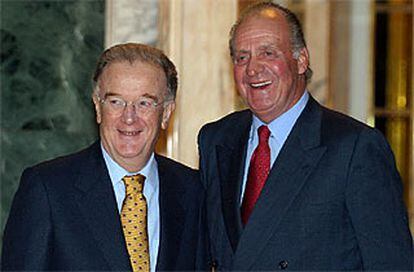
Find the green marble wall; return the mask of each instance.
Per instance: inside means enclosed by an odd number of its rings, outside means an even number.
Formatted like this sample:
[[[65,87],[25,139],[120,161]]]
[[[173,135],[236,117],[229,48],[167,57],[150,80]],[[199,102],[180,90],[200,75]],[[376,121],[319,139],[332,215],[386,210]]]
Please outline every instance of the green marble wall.
[[[97,131],[91,99],[91,75],[98,56],[103,49],[104,33],[104,0],[53,1],[11,0],[0,0],[0,13],[1,54],[0,59],[1,123],[0,127],[1,143],[0,149],[1,171],[1,234],[3,229],[13,196],[17,188],[22,170],[26,167],[57,156],[67,154],[85,147],[96,139]]]

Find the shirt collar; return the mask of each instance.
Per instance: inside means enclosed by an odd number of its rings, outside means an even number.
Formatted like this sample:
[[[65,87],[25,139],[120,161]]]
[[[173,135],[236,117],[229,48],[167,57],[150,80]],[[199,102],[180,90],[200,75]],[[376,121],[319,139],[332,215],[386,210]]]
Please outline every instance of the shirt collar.
[[[309,94],[306,90],[302,96],[294,106],[284,113],[272,121],[268,124],[266,124],[257,117],[253,115],[252,127],[249,138],[252,139],[257,133],[257,129],[262,125],[267,125],[271,133],[270,137],[274,137],[277,142],[284,143],[288,136],[296,121],[305,107],[309,99]]]
[[[109,174],[113,186],[117,186],[117,183],[122,182],[122,177],[129,175],[141,174],[146,177],[145,184],[147,186],[154,187],[157,185],[153,184],[155,181],[155,175],[157,172],[157,164],[155,158],[154,153],[151,154],[150,158],[144,167],[140,171],[136,172],[129,172],[123,168],[116,162],[112,158],[107,152],[101,142],[101,148],[103,155]]]

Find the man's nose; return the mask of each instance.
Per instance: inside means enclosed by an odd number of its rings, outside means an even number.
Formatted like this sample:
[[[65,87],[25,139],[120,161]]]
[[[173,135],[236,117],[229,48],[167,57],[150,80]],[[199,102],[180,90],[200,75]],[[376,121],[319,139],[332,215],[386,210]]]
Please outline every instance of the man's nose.
[[[125,123],[130,124],[134,122],[138,117],[138,113],[135,105],[133,104],[127,104],[124,109],[123,113],[122,114],[122,118]]]
[[[250,76],[255,76],[263,71],[263,64],[256,58],[258,57],[252,57],[249,62],[247,66],[247,70],[246,71],[249,77]]]

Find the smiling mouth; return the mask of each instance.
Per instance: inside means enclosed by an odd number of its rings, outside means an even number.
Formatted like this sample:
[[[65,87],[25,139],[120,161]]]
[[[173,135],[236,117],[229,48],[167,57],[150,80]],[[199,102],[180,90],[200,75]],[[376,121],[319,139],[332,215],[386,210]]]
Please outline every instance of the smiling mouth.
[[[271,84],[272,84],[272,81],[268,80],[269,81],[265,81],[256,83],[250,83],[249,85],[253,88],[260,89],[258,88],[262,89],[265,88]]]
[[[135,136],[139,134],[141,132],[139,131],[123,131],[119,130],[119,131],[122,135],[129,136]]]

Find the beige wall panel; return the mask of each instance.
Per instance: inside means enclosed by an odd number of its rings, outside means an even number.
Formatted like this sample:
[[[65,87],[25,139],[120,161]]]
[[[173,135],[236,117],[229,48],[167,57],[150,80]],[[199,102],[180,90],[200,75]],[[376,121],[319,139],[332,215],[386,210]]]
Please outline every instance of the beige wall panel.
[[[198,167],[197,134],[203,124],[216,119],[234,110],[235,92],[231,69],[231,63],[228,51],[228,33],[236,18],[237,8],[237,0],[220,1],[216,0],[178,0],[174,1],[162,0],[161,5],[161,46],[176,64],[179,71],[179,93],[177,99],[177,107],[171,129],[168,135],[167,155],[172,157],[190,166]]]
[[[349,40],[350,38],[350,21],[349,23],[350,9],[351,5],[349,1],[333,1],[330,5],[331,14],[330,15],[331,26],[330,37],[329,72],[329,92],[330,96],[327,105],[337,110],[345,113],[349,113],[349,74],[350,70],[349,68],[350,62],[349,58],[350,44]]]
[[[305,35],[307,40],[307,44],[310,55],[310,63],[314,73],[311,82],[308,87],[311,92],[321,103],[326,104],[329,96],[328,91],[329,41],[329,6],[330,4],[328,0],[306,0],[304,10],[305,11],[304,26],[303,24]]]
[[[366,123],[373,124],[369,117],[371,112],[373,112],[373,53],[373,31],[374,27],[373,22],[373,11],[372,9],[373,1],[368,1],[353,0],[349,2],[351,6],[350,15],[350,33],[349,46],[350,50],[349,55],[350,62],[349,69],[349,81],[350,85],[348,97],[349,97],[349,114],[356,119]]]

